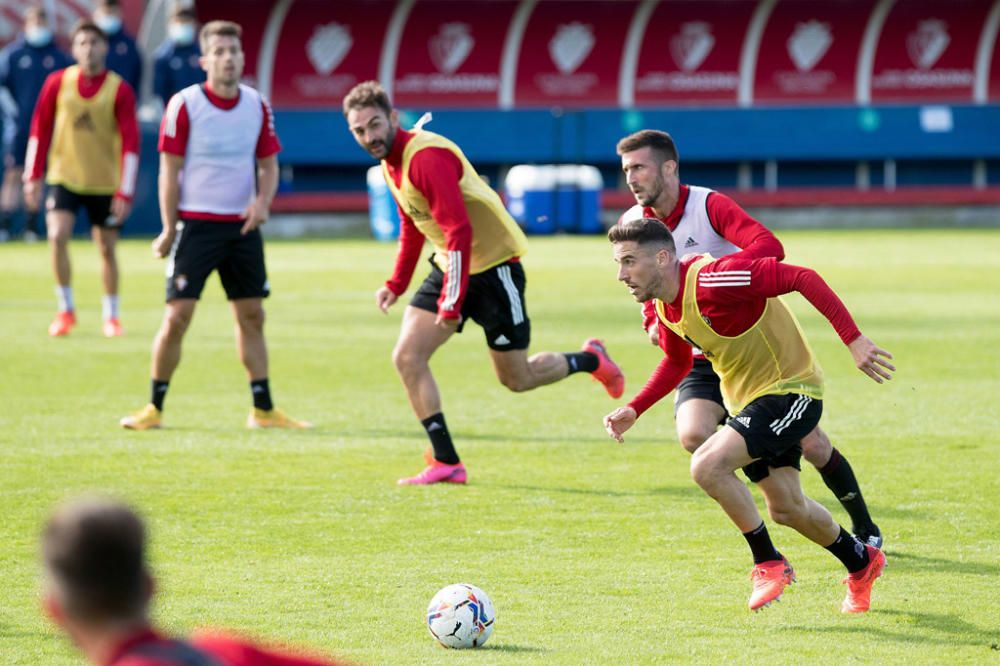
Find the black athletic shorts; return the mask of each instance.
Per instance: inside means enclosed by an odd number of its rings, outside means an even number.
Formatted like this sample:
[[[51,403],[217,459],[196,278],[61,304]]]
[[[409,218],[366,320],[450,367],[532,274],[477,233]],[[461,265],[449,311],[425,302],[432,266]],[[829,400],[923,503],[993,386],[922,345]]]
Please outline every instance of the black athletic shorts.
[[[111,216],[111,209],[112,195],[81,194],[73,191],[62,185],[49,185],[46,203],[46,210],[66,210],[76,215],[81,207],[86,210],[90,225],[111,229],[121,229],[123,225],[118,223],[118,219]]]
[[[710,361],[702,357],[696,357],[693,361],[693,366],[690,372],[682,379],[677,388],[674,409],[675,416],[679,405],[691,399],[705,399],[716,403],[722,408],[725,415],[725,406],[720,386],[720,378],[715,372]],[[720,420],[720,425],[725,422],[725,416]]]
[[[526,279],[521,262],[511,261],[494,267],[478,274],[470,275],[467,293],[461,310],[462,322],[459,326],[460,333],[466,320],[473,319],[483,328],[488,346],[492,349],[500,351],[527,349],[530,342],[530,323],[526,311],[525,297]],[[434,313],[438,312],[438,301],[444,282],[444,273],[432,262],[431,272],[414,295],[409,305]]]
[[[728,419],[726,424],[740,433],[744,438],[750,455],[758,459],[743,468],[744,473],[752,482],[758,482],[769,475],[768,467],[794,467],[800,470],[801,440],[818,425],[822,412],[822,401],[799,394],[765,395],[753,401],[735,416]]]
[[[217,270],[228,299],[263,298],[270,294],[265,265],[261,232],[256,229],[245,235],[239,234],[244,222],[226,222],[195,220],[181,220],[167,264],[166,295],[167,302],[179,298],[199,298],[207,279],[213,270]]]

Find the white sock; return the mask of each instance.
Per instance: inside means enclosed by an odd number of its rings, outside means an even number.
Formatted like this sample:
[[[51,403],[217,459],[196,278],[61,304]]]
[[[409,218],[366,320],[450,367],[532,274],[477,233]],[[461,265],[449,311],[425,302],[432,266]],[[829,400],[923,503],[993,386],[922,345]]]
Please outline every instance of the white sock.
[[[72,287],[57,285],[55,289],[59,305],[59,311],[74,311],[75,309],[73,299]]]
[[[113,295],[109,295],[105,294],[102,299],[102,311],[104,320],[115,319],[119,319],[119,298],[117,294]]]

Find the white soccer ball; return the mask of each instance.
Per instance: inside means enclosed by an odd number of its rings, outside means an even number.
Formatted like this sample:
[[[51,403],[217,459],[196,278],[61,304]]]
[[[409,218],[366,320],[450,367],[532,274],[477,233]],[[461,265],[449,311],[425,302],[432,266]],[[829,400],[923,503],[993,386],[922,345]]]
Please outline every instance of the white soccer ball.
[[[427,622],[429,631],[440,644],[448,648],[462,649],[482,646],[492,633],[496,616],[492,602],[482,590],[472,585],[462,583],[447,586],[440,590],[432,599],[427,610]]]

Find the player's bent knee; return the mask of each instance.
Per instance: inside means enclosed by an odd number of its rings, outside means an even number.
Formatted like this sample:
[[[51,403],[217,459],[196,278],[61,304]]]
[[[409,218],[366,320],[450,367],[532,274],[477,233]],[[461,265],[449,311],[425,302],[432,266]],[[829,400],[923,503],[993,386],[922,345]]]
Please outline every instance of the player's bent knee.
[[[694,454],[699,448],[714,432],[707,432],[701,429],[695,428],[678,428],[678,436],[681,446],[690,453]]]
[[[824,432],[818,429],[818,428],[801,440],[802,456],[811,464],[817,467],[822,467],[829,461],[832,454],[833,447],[829,439]]]
[[[705,449],[694,451],[692,458],[690,467],[692,479],[701,487],[706,490],[714,485],[719,473],[719,470],[712,456],[705,454]]]
[[[770,504],[768,508],[769,514],[773,521],[784,526],[794,526],[798,524],[807,517],[807,509],[804,504],[790,503],[789,504],[779,505]]]
[[[535,387],[530,383],[530,379],[522,375],[503,373],[498,375],[498,379],[503,386],[512,392],[518,393],[527,391]]]

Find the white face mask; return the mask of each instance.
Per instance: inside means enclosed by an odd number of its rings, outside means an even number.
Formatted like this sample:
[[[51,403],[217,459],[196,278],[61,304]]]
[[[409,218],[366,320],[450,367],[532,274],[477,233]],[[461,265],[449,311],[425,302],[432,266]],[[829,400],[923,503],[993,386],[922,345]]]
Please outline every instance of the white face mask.
[[[95,22],[102,31],[109,35],[115,34],[122,28],[122,19],[114,15],[106,14],[94,19]]]
[[[174,23],[169,26],[168,31],[169,37],[174,43],[180,46],[186,46],[193,43],[195,35],[195,29],[193,24],[189,23]]]
[[[46,26],[32,26],[26,28],[24,32],[25,36],[25,41],[30,45],[34,47],[44,47],[51,43],[53,35],[50,28]]]

